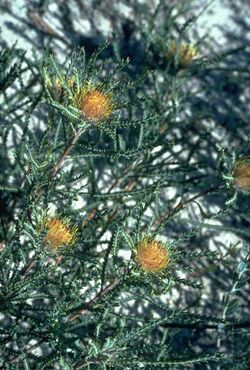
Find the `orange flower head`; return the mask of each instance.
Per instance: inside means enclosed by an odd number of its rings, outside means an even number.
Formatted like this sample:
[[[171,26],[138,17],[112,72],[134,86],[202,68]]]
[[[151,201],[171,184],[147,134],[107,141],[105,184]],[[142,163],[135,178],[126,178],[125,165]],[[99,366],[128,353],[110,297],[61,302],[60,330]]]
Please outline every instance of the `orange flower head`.
[[[174,58],[176,54],[177,56],[179,65],[182,67],[186,67],[194,60],[197,55],[198,51],[195,47],[189,44],[182,44],[178,45],[176,42],[172,42],[169,47],[167,54],[166,53],[167,58]]]
[[[233,172],[234,183],[236,187],[244,191],[250,191],[250,157],[246,157],[241,159],[236,162]]]
[[[169,251],[165,248],[162,242],[154,239],[150,237],[145,237],[138,243],[137,248],[136,262],[142,269],[148,272],[159,272],[169,265],[170,261]]]
[[[111,100],[111,95],[104,93],[101,89],[88,87],[82,89],[79,94],[77,101],[78,108],[83,114],[87,119],[98,122],[109,117],[113,111],[114,106]]]
[[[76,225],[71,228],[64,222],[56,218],[52,218],[45,221],[45,225],[47,229],[47,234],[44,240],[45,243],[49,245],[52,249],[56,250],[60,248],[65,245],[72,245],[75,241],[76,239],[77,229]]]

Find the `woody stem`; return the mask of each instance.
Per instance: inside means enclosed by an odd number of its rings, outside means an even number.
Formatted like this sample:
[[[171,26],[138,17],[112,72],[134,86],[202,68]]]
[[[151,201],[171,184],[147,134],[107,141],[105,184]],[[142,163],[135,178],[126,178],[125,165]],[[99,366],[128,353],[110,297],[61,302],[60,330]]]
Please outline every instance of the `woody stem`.
[[[71,139],[69,143],[65,149],[57,162],[53,168],[51,172],[51,176],[52,178],[55,177],[63,163],[66,157],[69,153],[73,147],[84,131],[84,129],[83,128],[79,128]]]

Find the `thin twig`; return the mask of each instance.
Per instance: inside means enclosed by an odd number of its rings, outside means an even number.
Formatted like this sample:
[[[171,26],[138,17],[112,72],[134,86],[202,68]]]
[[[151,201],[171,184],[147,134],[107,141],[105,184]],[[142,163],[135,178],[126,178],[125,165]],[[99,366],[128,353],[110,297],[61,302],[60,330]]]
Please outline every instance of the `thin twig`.
[[[168,328],[170,327],[173,328],[188,329],[201,330],[205,330],[209,329],[214,330],[220,330],[223,324],[226,331],[226,329],[240,330],[241,329],[249,329],[250,327],[250,322],[234,323],[222,323],[224,322],[217,324],[213,324],[193,323],[165,323],[161,326]]]
[[[92,307],[95,304],[101,299],[108,293],[114,289],[123,279],[124,278],[124,274],[122,274],[121,277],[115,280],[108,285],[104,288],[100,290],[98,294],[92,299],[88,302],[84,304],[84,308],[77,311],[69,316],[68,321],[72,321],[76,319],[80,316],[86,314]]]
[[[219,189],[218,185],[217,187],[212,187],[203,191],[184,201],[180,201],[177,205],[176,207],[175,207],[171,210],[169,210],[166,212],[155,221],[155,225],[158,226],[164,221],[166,222],[166,220],[167,220],[179,211],[186,207],[186,205],[207,194],[214,191]]]
[[[70,141],[68,145],[64,150],[61,156],[55,165],[51,172],[51,176],[52,178],[55,177],[59,170],[64,160],[80,137],[84,131],[84,129],[83,128],[79,128],[76,132],[75,134]]]

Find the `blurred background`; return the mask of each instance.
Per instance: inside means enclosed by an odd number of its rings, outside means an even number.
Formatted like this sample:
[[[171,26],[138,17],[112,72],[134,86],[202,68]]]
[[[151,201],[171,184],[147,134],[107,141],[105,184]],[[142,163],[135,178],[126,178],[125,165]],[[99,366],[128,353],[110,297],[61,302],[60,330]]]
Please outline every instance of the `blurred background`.
[[[250,8],[248,0],[233,1],[229,0],[198,0],[182,2],[171,0],[162,1],[163,5],[156,17],[155,12],[160,2],[155,0],[133,0],[121,1],[99,0],[39,0],[0,0],[0,43],[1,49],[16,42],[16,47],[27,52],[24,57],[27,67],[32,67],[35,59],[39,60],[45,50],[54,52],[61,64],[78,47],[84,47],[88,58],[98,46],[107,40],[111,40],[111,45],[104,51],[103,58],[111,59],[130,58],[130,63],[127,72],[132,78],[142,73],[145,67],[155,70],[162,76],[163,70],[161,59],[153,58],[159,39],[164,43],[164,26],[168,21],[168,7],[175,5],[177,9],[182,4],[187,3],[187,9],[173,26],[174,33],[178,34],[182,32],[181,25],[190,19],[190,25],[183,33],[184,41],[198,44],[200,56],[206,61],[217,56],[233,49],[223,60],[219,58],[219,62],[198,70],[194,80],[190,80],[184,87],[187,96],[182,116],[192,122],[181,127],[170,133],[168,140],[177,140],[180,136],[185,138],[185,143],[181,143],[181,150],[176,146],[169,150],[170,154],[183,161],[183,151],[186,151],[186,159],[190,157],[194,163],[199,163],[201,176],[189,181],[182,189],[183,194],[192,194],[212,186],[220,186],[222,182],[216,174],[219,147],[223,145],[229,153],[249,155],[250,89],[250,63]],[[193,261],[193,276],[202,277],[204,286],[200,297],[189,288],[179,290],[173,289],[167,298],[169,306],[178,307],[182,305],[196,306],[197,302],[202,303],[203,314],[220,314],[223,293],[230,291],[233,283],[234,266],[241,260],[241,250],[248,245],[250,238],[250,208],[249,195],[239,194],[235,207],[215,219],[208,217],[201,217],[200,206],[207,215],[215,214],[222,208],[233,193],[227,193],[224,187],[224,192],[205,196],[199,204],[190,204],[182,215],[178,223],[170,221],[163,233],[168,238],[189,230],[191,225],[195,226],[203,222],[202,230],[182,245],[190,250],[205,249],[215,250],[221,254],[221,265],[217,260],[216,264],[199,261]],[[239,320],[249,320],[249,289],[238,293],[241,300]],[[188,330],[182,341],[193,341],[203,347],[209,346],[208,335],[203,343],[203,329],[192,332],[192,339]],[[176,188],[174,180],[170,187],[162,197],[162,208],[166,199],[175,200]],[[10,150],[17,145],[18,127],[9,136],[6,132]],[[0,117],[2,121],[10,120],[9,111],[3,110]],[[153,21],[157,16],[157,24],[152,27]],[[1,202],[8,202],[3,194]],[[211,347],[215,341],[211,333]],[[209,115],[209,119],[197,119]],[[149,48],[152,58],[147,57]],[[36,124],[40,116],[36,113]],[[139,299],[138,307],[142,304]],[[38,122],[42,126],[42,119]]]

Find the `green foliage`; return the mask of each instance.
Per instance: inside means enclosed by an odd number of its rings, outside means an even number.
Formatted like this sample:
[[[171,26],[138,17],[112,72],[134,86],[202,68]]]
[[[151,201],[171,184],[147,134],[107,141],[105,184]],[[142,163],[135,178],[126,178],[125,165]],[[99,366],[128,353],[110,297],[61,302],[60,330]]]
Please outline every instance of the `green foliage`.
[[[249,369],[249,315],[247,311],[249,283],[249,196],[235,187],[233,169],[237,158],[249,154],[246,121],[250,117],[239,115],[236,128],[223,127],[219,117],[208,107],[209,93],[217,94],[210,72],[225,73],[230,82],[244,91],[250,71],[227,59],[246,51],[245,45],[210,54],[202,52],[206,47],[205,40],[194,40],[200,53],[187,63],[181,63],[181,50],[171,58],[167,53],[172,42],[189,45],[192,39],[190,31],[205,10],[192,14],[189,1],[171,2],[160,1],[154,11],[139,12],[131,26],[138,37],[143,58],[133,51],[139,63],[124,55],[118,35],[88,56],[87,47],[69,48],[64,59],[61,54],[49,52],[56,34],[50,34],[47,50],[30,58],[15,45],[2,49],[0,56],[1,143],[0,149],[2,167],[0,181],[0,368],[7,369],[180,369]],[[171,261],[161,272],[145,271],[137,262],[138,243],[146,236],[163,242]],[[90,85],[107,99],[112,98],[111,114],[99,120],[89,117],[79,101],[80,93]],[[48,12],[50,1],[40,1],[37,9]],[[69,242],[73,227],[77,227],[77,239],[73,245]],[[94,98],[92,109],[103,111],[102,103]],[[46,224],[46,220],[57,220],[54,228]]]

